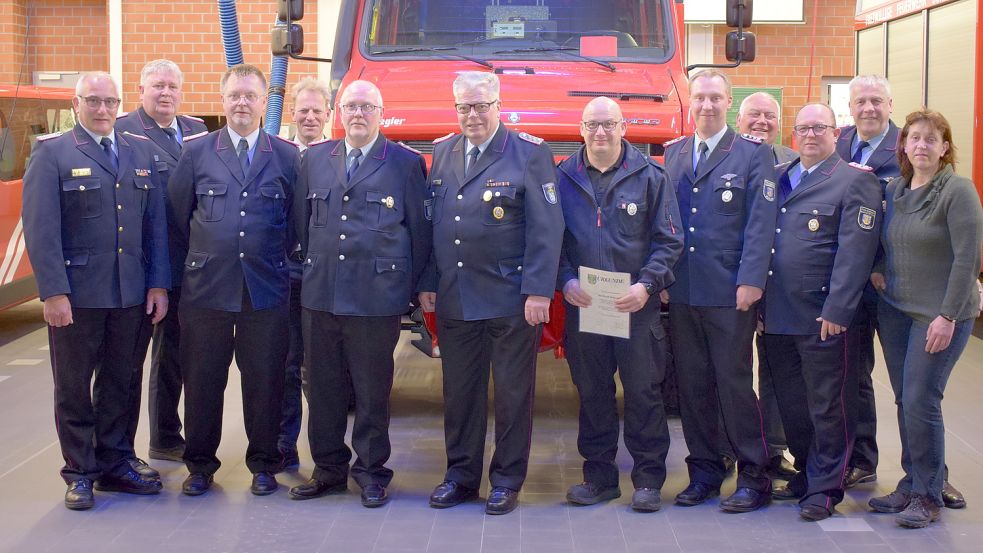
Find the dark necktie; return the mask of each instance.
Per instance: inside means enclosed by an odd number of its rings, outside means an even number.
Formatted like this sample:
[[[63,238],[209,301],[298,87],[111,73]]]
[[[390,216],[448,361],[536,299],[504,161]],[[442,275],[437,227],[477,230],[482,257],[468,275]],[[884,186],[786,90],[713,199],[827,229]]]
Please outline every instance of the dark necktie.
[[[477,146],[473,146],[468,153],[468,162],[465,171],[466,177],[472,171],[480,154],[480,150]]]
[[[858,145],[858,147],[853,156],[850,162],[857,163],[862,163],[863,150],[871,145],[866,141],[861,141]]]
[[[118,173],[119,165],[118,158],[112,147],[112,141],[107,137],[103,137],[100,142],[105,154],[110,162],[111,166],[114,168],[114,172]]]
[[[700,174],[702,168],[706,162],[706,154],[708,150],[708,146],[706,142],[700,142],[698,149],[698,157],[696,165],[694,171],[697,176]]]
[[[161,130],[170,137],[174,141],[180,151],[181,147],[182,149],[182,144],[178,138],[177,139],[177,134],[175,129],[171,127],[166,127]]]
[[[248,173],[249,166],[248,151],[249,147],[246,138],[241,138],[238,145],[238,157],[244,178]]]
[[[349,154],[349,160],[350,158],[347,174],[347,178],[349,182],[356,171],[360,163],[360,159],[362,155],[362,151],[357,148],[352,150]]]

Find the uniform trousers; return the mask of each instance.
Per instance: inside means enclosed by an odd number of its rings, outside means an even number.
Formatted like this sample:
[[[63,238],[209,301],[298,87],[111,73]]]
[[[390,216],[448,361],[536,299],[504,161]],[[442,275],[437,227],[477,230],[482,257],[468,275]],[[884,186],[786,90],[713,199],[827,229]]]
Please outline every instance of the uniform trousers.
[[[224,397],[231,362],[234,356],[241,375],[244,423],[247,437],[246,464],[252,473],[276,471],[281,460],[277,445],[282,409],[285,361],[288,337],[288,304],[255,311],[250,303],[247,287],[243,284],[243,301],[240,313],[202,308],[184,304],[179,309],[181,332],[181,363],[185,385],[185,414],[186,444],[184,459],[190,472],[213,474],[222,465],[216,455],[221,440]]]
[[[583,468],[584,480],[603,487],[617,487],[619,482],[619,470],[615,461],[618,448],[619,424],[614,373],[618,371],[624,391],[624,442],[634,462],[631,474],[633,486],[660,489],[667,478],[665,460],[671,443],[662,395],[662,386],[665,376],[666,334],[661,322],[658,301],[650,300],[642,310],[631,314],[629,339],[618,338],[579,331],[579,309],[567,303],[565,347],[572,378],[580,397],[578,449],[584,459]]]
[[[763,425],[770,458],[781,456],[788,447],[778,406],[776,393],[770,370],[766,367],[767,361],[763,335],[756,335],[755,340],[758,364],[758,394],[763,420]]]
[[[672,346],[675,353],[680,395],[682,427],[689,454],[686,459],[691,482],[701,482],[718,489],[726,475],[720,445],[729,441],[738,461],[737,486],[771,492],[771,482],[766,473],[769,456],[763,429],[761,413],[753,386],[752,361],[752,343],[756,322],[755,310],[740,311],[732,307],[703,307],[670,302],[670,319]],[[721,415],[725,436],[721,436]]]
[[[290,455],[295,454],[302,423],[303,405],[303,396],[306,392],[306,386],[304,370],[304,345],[301,318],[301,280],[292,277],[290,282],[289,333],[288,350],[286,360],[283,405],[283,410],[278,441],[278,448],[281,453]]]
[[[848,332],[829,337],[823,342],[818,333],[807,335],[764,334],[767,363],[778,397],[779,406],[790,449],[798,465],[804,462],[805,468],[789,481],[788,486],[801,499],[799,503],[819,505],[830,511],[841,501],[844,493],[843,482],[853,441],[853,437],[848,425],[850,405],[846,400],[847,391],[856,384],[856,375],[848,364],[849,338]]]
[[[65,465],[60,472],[66,483],[82,478],[96,479],[103,474],[121,475],[130,469],[125,460],[129,449],[127,433],[129,392],[133,369],[133,355],[141,320],[145,317],[143,305],[124,308],[72,308],[73,324],[63,327],[48,327],[49,348],[54,382],[55,423]]]
[[[850,466],[874,472],[878,463],[878,449],[876,441],[877,422],[872,374],[875,365],[874,346],[875,332],[878,328],[877,295],[872,286],[868,283],[855,316],[848,330],[851,334],[851,353],[859,385],[847,395],[848,400],[855,405],[850,409],[857,414],[850,422],[855,436]]]
[[[473,489],[480,487],[487,425],[489,375],[494,378],[495,449],[489,467],[489,479],[492,486],[520,490],[527,473],[532,425],[537,352],[543,325],[529,326],[523,314],[504,317],[473,321],[438,318],[438,333],[440,344],[443,379],[445,441],[448,460],[445,479]]]
[[[308,437],[315,466],[313,477],[321,482],[338,483],[347,480],[352,452],[344,442],[348,419],[349,389],[346,378],[349,373],[355,398],[355,412],[352,433],[352,447],[358,456],[351,468],[351,476],[362,487],[372,484],[387,486],[392,479],[393,471],[384,466],[390,456],[389,422],[390,418],[389,403],[394,371],[393,355],[400,333],[400,316],[346,316],[304,308],[302,314],[304,341],[306,347],[309,411]]]

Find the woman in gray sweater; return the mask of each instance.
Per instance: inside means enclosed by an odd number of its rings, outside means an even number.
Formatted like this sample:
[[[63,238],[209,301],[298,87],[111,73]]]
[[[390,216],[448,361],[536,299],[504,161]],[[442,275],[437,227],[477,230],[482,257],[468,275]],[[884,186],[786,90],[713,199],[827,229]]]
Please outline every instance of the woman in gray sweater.
[[[950,125],[938,111],[922,110],[909,114],[900,136],[899,160],[903,176],[890,182],[885,193],[885,215],[881,236],[883,253],[870,280],[881,294],[878,311],[879,335],[899,414],[904,476],[893,493],[871,499],[869,505],[878,512],[898,513],[897,521],[902,527],[923,528],[939,517],[944,481],[944,429],[941,404],[947,379],[967,343],[981,308],[978,289],[983,243],[983,210],[973,182],[954,173],[955,153]]]

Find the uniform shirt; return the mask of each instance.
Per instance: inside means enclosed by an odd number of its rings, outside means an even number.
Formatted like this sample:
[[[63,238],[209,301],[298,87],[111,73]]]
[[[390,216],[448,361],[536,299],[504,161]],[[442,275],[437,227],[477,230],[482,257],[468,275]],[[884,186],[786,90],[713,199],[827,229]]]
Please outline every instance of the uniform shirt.
[[[586,168],[596,202],[600,206],[603,202],[603,198],[605,193],[608,189],[611,182],[619,168],[623,165],[627,149],[623,147],[621,154],[616,162],[603,172],[591,165],[586,153],[586,148],[581,148],[582,156],[582,162]]]
[[[879,141],[878,145],[870,154],[865,157],[863,164],[871,168],[874,174],[881,180],[882,190],[889,181],[900,176],[900,167],[897,157],[897,153],[900,131],[893,121],[889,121],[886,135]],[[848,162],[852,160],[857,132],[855,126],[842,127],[840,136],[837,141],[836,151],[844,161]]]
[[[252,162],[259,134],[259,128],[252,132],[247,136],[243,137],[229,127],[226,127],[233,146],[237,155],[239,150],[239,143],[242,138],[246,139],[248,148],[247,151],[247,155],[251,165]]]
[[[864,147],[860,163],[865,165],[873,153],[876,150],[887,135],[890,129],[890,125],[887,125],[883,131],[869,140],[867,140],[868,146]],[[851,146],[851,160],[853,159],[862,140],[859,133],[855,133]]]
[[[705,142],[707,145],[707,150],[704,155],[705,159],[708,159],[713,153],[717,146],[728,130],[728,126],[726,126],[710,137],[702,139],[696,134],[693,135],[693,166],[695,167],[699,160],[699,147],[700,143]]]

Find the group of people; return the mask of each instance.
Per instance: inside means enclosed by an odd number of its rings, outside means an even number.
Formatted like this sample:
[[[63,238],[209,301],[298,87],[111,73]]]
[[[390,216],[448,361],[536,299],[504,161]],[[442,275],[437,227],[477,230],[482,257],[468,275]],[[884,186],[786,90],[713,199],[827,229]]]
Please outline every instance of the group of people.
[[[25,177],[23,225],[48,325],[67,508],[91,509],[95,490],[154,495],[162,490],[159,473],[135,455],[143,362],[153,337],[150,388],[150,458],[186,463],[185,495],[205,494],[218,470],[224,393],[233,356],[241,373],[251,492],[263,496],[279,489],[275,473],[298,465],[302,380],[310,412],[307,434],[315,467],[310,479],[288,491],[297,500],[345,492],[351,475],[367,508],[389,502],[389,403],[400,320],[412,301],[437,314],[443,381],[446,474],[428,500],[434,509],[476,499],[483,475],[489,379],[493,377],[495,423],[486,512],[505,515],[517,507],[529,459],[537,349],[555,291],[561,291],[566,309],[565,351],[580,400],[578,443],[585,479],[566,493],[571,504],[594,504],[620,497],[615,371],[624,388],[624,442],[633,459],[631,508],[645,513],[661,509],[669,436],[662,393],[668,347],[673,349],[690,481],[674,502],[696,506],[719,494],[722,481],[736,462],[737,490],[719,504],[729,512],[755,511],[775,499],[797,499],[807,521],[828,518],[848,487],[876,479],[877,454],[871,376],[875,330],[881,340],[898,407],[905,476],[892,494],[869,501],[876,511],[898,513],[899,524],[920,528],[938,517],[939,507],[966,505],[945,473],[941,397],[949,374],[966,344],[983,297],[978,288],[983,216],[973,183],[955,174],[951,128],[939,113],[920,109],[899,130],[891,121],[890,85],[882,77],[860,76],[849,85],[856,127],[837,128],[834,112],[825,104],[806,104],[795,117],[798,153],[776,143],[781,114],[775,99],[761,92],[743,100],[736,131],[725,123],[732,98],[728,76],[708,69],[690,77],[690,115],[697,131],[666,144],[664,167],[625,141],[629,128],[617,101],[601,96],[588,101],[579,127],[585,145],[557,166],[545,141],[502,125],[500,83],[492,72],[460,72],[452,86],[460,132],[436,139],[430,171],[420,153],[381,134],[384,100],[374,83],[354,80],[341,91],[336,108],[346,136],[324,139],[331,91],[313,77],[300,80],[292,94],[296,142],[272,136],[260,128],[268,88],[263,73],[249,64],[230,67],[219,83],[226,126],[209,134],[200,120],[179,114],[183,74],[170,60],[155,60],[141,71],[141,108],[116,120],[120,88],[105,72],[82,75],[73,102],[80,122],[71,132],[40,138]],[[581,267],[629,273],[633,284],[613,307],[631,315],[628,339],[579,331],[579,312],[594,300],[578,281]],[[752,337],[757,333],[759,390],[753,388]],[[345,442],[349,404],[355,404],[351,448]],[[184,390],[184,438],[176,406]],[[661,304],[668,304],[668,329],[661,322]]]

